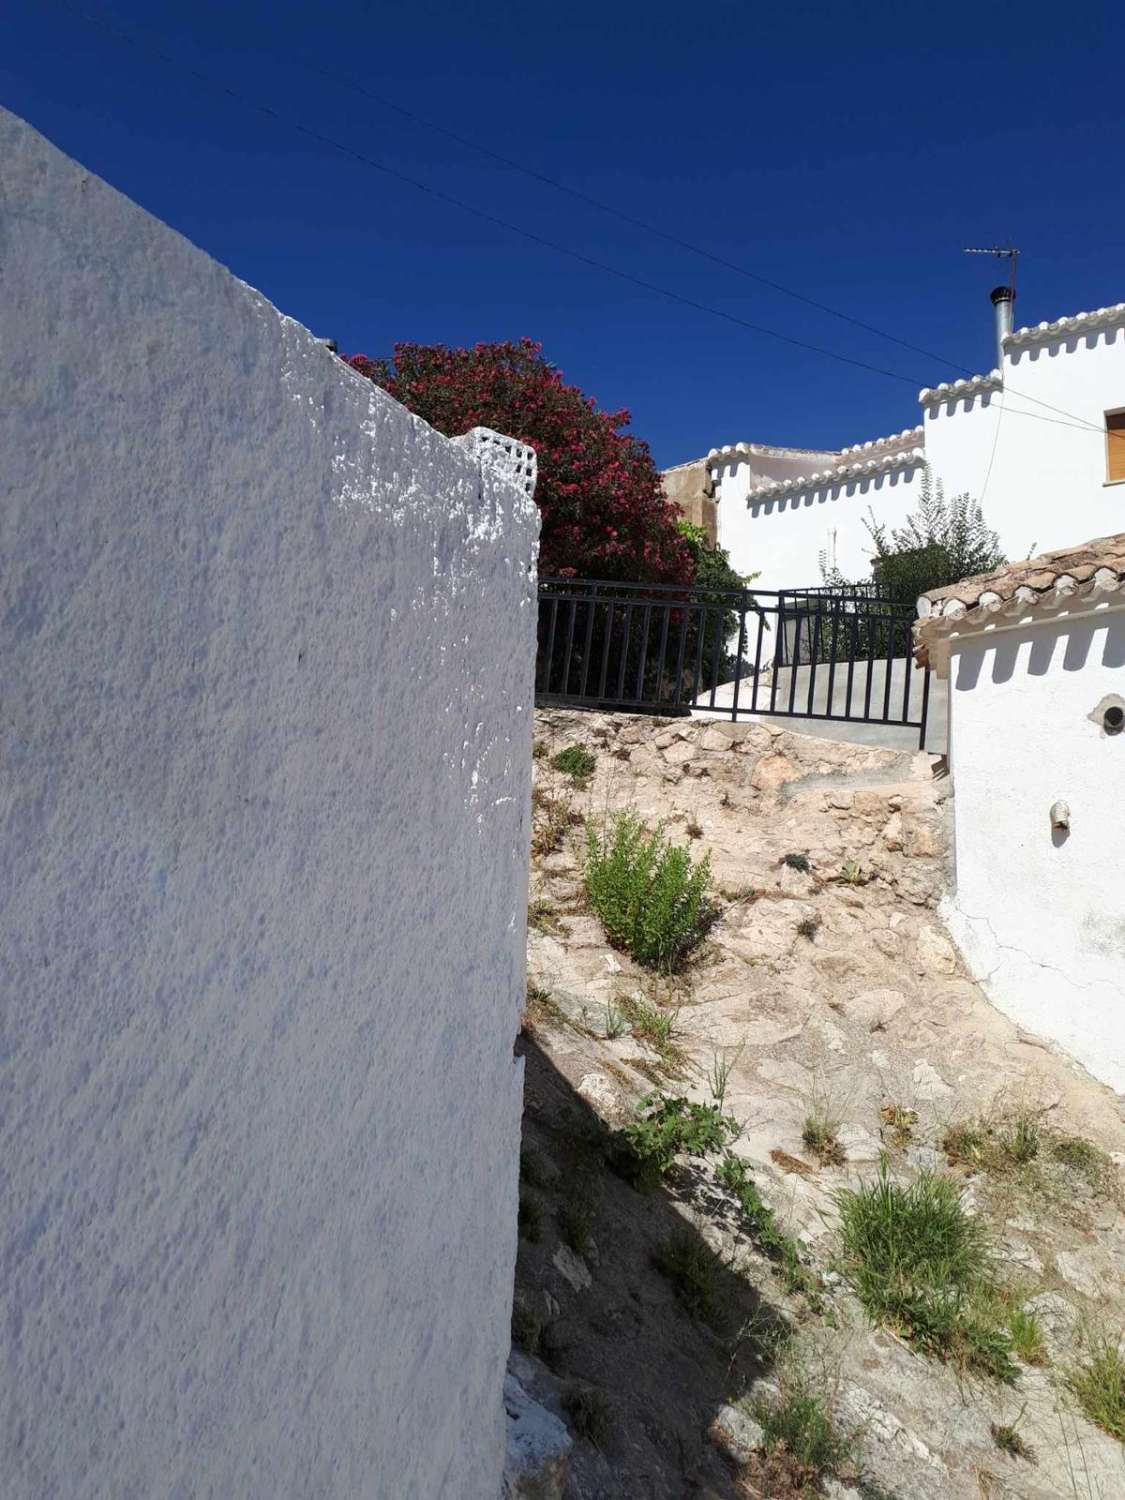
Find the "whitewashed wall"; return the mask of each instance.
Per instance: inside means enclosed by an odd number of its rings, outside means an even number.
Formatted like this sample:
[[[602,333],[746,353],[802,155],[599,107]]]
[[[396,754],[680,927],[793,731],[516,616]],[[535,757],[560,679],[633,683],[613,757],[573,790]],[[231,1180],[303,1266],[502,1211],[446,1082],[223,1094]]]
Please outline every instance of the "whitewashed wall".
[[[1076,334],[1007,341],[1003,367],[1003,391],[987,391],[965,398],[923,401],[926,456],[936,476],[941,478],[947,495],[965,492],[982,501],[987,521],[998,532],[1006,554],[1014,560],[1065,546],[1076,536],[1097,537],[1125,530],[1125,482],[1106,483],[1105,412],[1125,406],[1125,327],[1117,326]]]
[[[874,548],[865,523],[871,514],[888,525],[899,525],[916,506],[922,471],[921,466],[896,470],[866,478],[814,484],[784,495],[749,501],[751,487],[766,478],[789,478],[789,474],[766,474],[760,460],[723,461],[713,467],[718,503],[718,541],[729,551],[734,568],[743,573],[760,572],[757,586],[767,590],[816,586],[822,582],[820,557],[834,561],[848,579],[870,578]]]
[[[1106,694],[1125,692],[1125,609],[1101,607],[986,634],[966,634],[952,642],[949,704],[957,885],[946,916],[966,958],[994,1002],[1027,1029],[1061,1043],[1096,1076],[1121,1093],[1125,1085],[1125,734],[1110,735],[1089,717]],[[1052,832],[1050,808],[1062,800],[1072,813],[1070,835]]]
[[[502,1388],[514,1257],[521,1077],[512,1055],[524,985],[536,512],[526,495],[361,379],[251,289],[7,115],[0,113],[3,278],[0,287],[0,473],[3,606],[0,610],[0,1099],[4,1265],[0,1294],[4,1378],[0,1454],[4,1500],[279,1497],[496,1500],[503,1460]]]

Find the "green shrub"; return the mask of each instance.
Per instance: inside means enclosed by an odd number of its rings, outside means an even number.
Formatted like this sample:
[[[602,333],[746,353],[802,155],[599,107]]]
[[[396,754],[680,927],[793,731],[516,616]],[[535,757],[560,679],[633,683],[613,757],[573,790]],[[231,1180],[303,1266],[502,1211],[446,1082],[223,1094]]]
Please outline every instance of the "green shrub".
[[[596,768],[596,756],[583,746],[573,745],[565,748],[552,757],[550,764],[557,770],[567,775],[577,784],[584,785],[593,774]]]
[[[799,1376],[789,1376],[778,1402],[772,1405],[764,1402],[754,1403],[753,1414],[764,1432],[764,1446],[768,1449],[781,1448],[817,1480],[841,1468],[852,1459],[853,1442],[839,1431],[825,1400],[814,1392],[806,1379]]]
[[[1095,1341],[1082,1360],[1068,1374],[1068,1383],[1089,1419],[1119,1441],[1125,1443],[1125,1354],[1116,1340],[1104,1337]]]
[[[782,862],[785,866],[802,873],[809,873],[811,869],[810,861],[806,853],[790,852],[783,856]]]
[[[862,1304],[874,1321],[886,1323],[926,1352],[1008,1382],[1016,1377],[1008,1312],[995,1280],[989,1238],[983,1223],[965,1213],[957,1184],[950,1178],[924,1171],[906,1187],[890,1180],[885,1160],[873,1182],[837,1193],[845,1274]]]
[[[608,1399],[602,1390],[593,1387],[583,1386],[573,1388],[565,1397],[565,1406],[576,1434],[599,1449],[603,1447],[612,1430],[612,1410]]]
[[[625,1128],[624,1134],[634,1165],[634,1174],[642,1185],[653,1185],[664,1177],[678,1154],[700,1157],[722,1150],[729,1140],[738,1134],[738,1126],[734,1119],[721,1113],[717,1106],[690,1102],[685,1097],[650,1094],[639,1100],[639,1118]]]
[[[630,953],[639,963],[668,972],[680,966],[705,935],[717,914],[710,895],[710,864],[707,856],[694,864],[687,850],[668,844],[661,832],[651,833],[631,812],[621,812],[601,832],[591,823],[588,827],[588,851],[585,876],[588,899],[612,944]]]
[[[745,1230],[756,1240],[763,1253],[776,1264],[789,1292],[813,1293],[815,1287],[813,1276],[801,1261],[797,1241],[778,1227],[773,1211],[764,1203],[743,1159],[727,1152],[717,1170],[718,1181],[736,1196]]]

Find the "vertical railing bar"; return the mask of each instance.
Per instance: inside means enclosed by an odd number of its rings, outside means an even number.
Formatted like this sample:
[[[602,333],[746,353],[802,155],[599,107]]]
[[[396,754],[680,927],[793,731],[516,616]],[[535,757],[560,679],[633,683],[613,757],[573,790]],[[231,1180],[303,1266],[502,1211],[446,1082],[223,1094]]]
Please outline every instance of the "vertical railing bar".
[[[850,624],[850,635],[848,653],[848,666],[846,688],[846,696],[844,718],[850,720],[855,662],[855,655],[858,642],[858,617],[853,609],[849,616]]]
[[[690,605],[684,604],[681,608],[681,622],[675,681],[675,703],[679,704],[682,700],[684,664],[689,626],[690,614]]]
[[[775,642],[773,667],[771,677],[770,700],[770,713],[776,712],[776,702],[778,682],[778,673],[780,669],[780,658],[784,633],[784,624],[783,615],[779,601],[775,614],[775,629],[777,633],[777,638]]]
[[[570,675],[578,602],[576,598],[572,598],[570,602],[571,607],[568,628],[562,688],[563,696],[570,696]]]
[[[807,708],[808,715],[814,714],[815,694],[815,680],[819,659],[819,654],[821,642],[821,625],[822,615],[821,610],[817,607],[813,620],[813,634],[810,649],[810,673]]]
[[[830,716],[833,712],[833,700],[840,611],[839,601],[834,601],[832,612],[832,625],[826,711]]]
[[[910,694],[912,657],[910,651],[911,630],[904,617],[904,625],[906,633],[904,660],[904,685],[902,715],[904,724],[909,723]]]
[[[551,681],[553,662],[553,654],[559,601],[557,595],[551,598],[551,610],[546,659],[546,681],[545,692],[549,695],[551,691]]]
[[[723,649],[723,612],[720,608],[715,614],[716,635],[715,648],[711,676],[711,683],[709,699],[709,707],[714,711],[717,687]]]
[[[593,640],[593,633],[596,608],[596,602],[592,597],[587,603],[587,619],[583,650],[582,671],[579,690],[579,698],[586,698],[588,678]]]
[[[876,629],[874,617],[869,606],[864,610],[868,628],[868,650],[867,677],[864,698],[864,721],[870,721],[870,705],[872,692],[875,645],[875,633]]]
[[[764,613],[760,607],[755,606],[758,624],[753,675],[751,713],[757,712],[757,701],[765,623]]]
[[[599,700],[605,700],[608,673],[609,657],[616,604],[613,600],[607,601],[606,632],[601,667],[599,687]]]
[[[919,750],[926,750],[926,737],[931,668],[926,666],[922,668],[924,674],[922,698],[920,731],[919,738]]]
[[[648,642],[651,623],[651,603],[646,601],[642,618],[642,641],[637,674],[636,699],[640,704],[646,701],[644,693],[644,668],[647,660]]]
[[[627,655],[630,635],[632,615],[635,607],[632,602],[625,602],[624,607],[624,625],[621,655],[618,671],[617,688],[617,699],[619,703],[624,701],[624,690],[627,661]]]
[[[885,674],[883,716],[882,721],[885,723],[889,721],[891,688],[896,630],[896,623],[892,614],[888,619],[888,651]]]
[[[662,602],[660,607],[662,620],[659,661],[654,702],[658,707],[662,697],[670,616],[672,606],[666,602]]]
[[[745,643],[746,607],[746,596],[744,592],[740,600],[739,615],[739,633],[735,669],[734,689],[731,714],[732,722],[737,722],[742,670],[742,661]]]
[[[702,606],[699,606],[699,631],[697,636],[695,658],[690,704],[694,707],[697,701],[702,667],[704,636],[706,625],[706,616]]]
[[[789,668],[791,676],[788,711],[791,716],[794,712],[795,708],[797,673],[800,664],[801,650],[802,620],[807,617],[802,613],[795,612],[794,617],[796,624],[794,635],[794,650],[787,653],[789,657]]]

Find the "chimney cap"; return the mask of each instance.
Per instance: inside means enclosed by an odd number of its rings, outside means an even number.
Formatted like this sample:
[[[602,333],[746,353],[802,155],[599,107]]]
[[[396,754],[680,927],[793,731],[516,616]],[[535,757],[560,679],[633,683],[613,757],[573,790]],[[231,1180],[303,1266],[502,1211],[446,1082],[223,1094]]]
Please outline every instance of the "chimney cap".
[[[990,294],[990,300],[994,306],[1004,302],[1014,302],[1015,298],[1015,290],[1006,284],[993,289]]]

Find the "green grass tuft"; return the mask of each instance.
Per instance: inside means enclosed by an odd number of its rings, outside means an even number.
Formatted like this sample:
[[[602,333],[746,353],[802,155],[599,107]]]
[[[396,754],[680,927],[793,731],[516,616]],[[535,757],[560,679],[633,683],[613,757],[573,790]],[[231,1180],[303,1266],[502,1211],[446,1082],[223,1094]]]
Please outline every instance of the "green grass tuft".
[[[990,1241],[983,1223],[965,1213],[957,1183],[947,1177],[924,1171],[906,1187],[890,1179],[885,1159],[874,1181],[836,1194],[846,1276],[872,1320],[888,1324],[924,1351],[954,1364],[1010,1383],[1016,1377],[1008,1310],[995,1280]]]
[[[1068,1374],[1068,1384],[1090,1420],[1120,1442],[1125,1443],[1125,1354],[1117,1340],[1102,1336],[1094,1341],[1081,1360]]]
[[[596,756],[584,746],[573,745],[565,748],[554,755],[550,762],[553,768],[568,776],[579,786],[585,786],[595,771],[597,762]]]
[[[565,1406],[575,1433],[581,1438],[600,1449],[604,1446],[612,1431],[613,1421],[611,1404],[604,1392],[594,1387],[583,1386],[573,1388],[565,1397]]]
[[[675,1231],[655,1252],[653,1259],[658,1270],[668,1279],[679,1302],[691,1316],[712,1326],[718,1326],[721,1321],[721,1307],[715,1257],[695,1233],[685,1228]]]
[[[849,1464],[853,1457],[853,1441],[840,1432],[824,1399],[813,1391],[806,1379],[790,1375],[778,1401],[772,1405],[763,1402],[755,1403],[753,1413],[763,1430],[766,1449],[783,1449],[816,1482]]]

